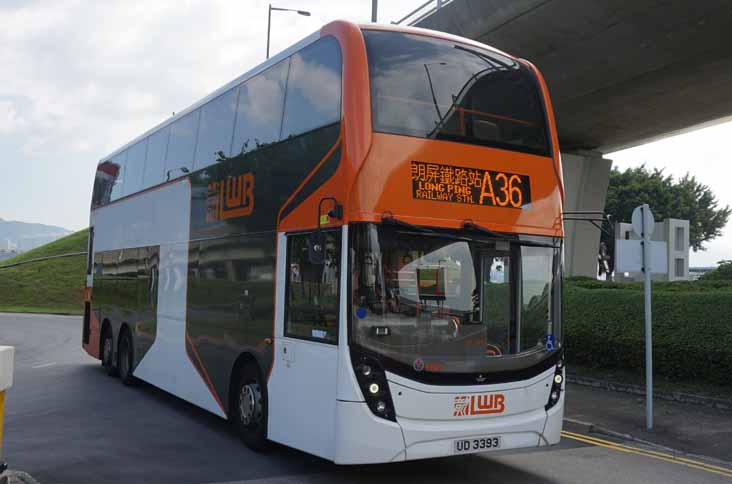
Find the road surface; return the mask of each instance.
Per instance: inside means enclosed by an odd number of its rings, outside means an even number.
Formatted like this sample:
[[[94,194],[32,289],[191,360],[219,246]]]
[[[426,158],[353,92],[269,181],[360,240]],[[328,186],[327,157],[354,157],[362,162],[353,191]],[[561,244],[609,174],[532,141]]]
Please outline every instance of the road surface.
[[[505,455],[486,454],[373,466],[339,467],[315,457],[279,446],[267,454],[257,454],[245,448],[231,432],[225,421],[148,385],[126,387],[102,371],[99,362],[87,356],[81,348],[81,318],[46,315],[0,314],[0,344],[16,346],[15,386],[10,390],[6,407],[4,455],[12,468],[28,472],[43,484],[64,483],[222,483],[249,482],[286,484],[319,482],[394,483],[570,483],[697,483],[732,482],[732,476],[690,464],[684,465],[579,437],[564,439],[561,445],[546,451]]]

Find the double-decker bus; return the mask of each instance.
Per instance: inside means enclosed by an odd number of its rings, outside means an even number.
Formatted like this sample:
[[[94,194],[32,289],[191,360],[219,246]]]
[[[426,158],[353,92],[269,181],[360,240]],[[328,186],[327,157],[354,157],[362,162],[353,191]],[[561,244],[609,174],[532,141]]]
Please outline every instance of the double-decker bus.
[[[474,452],[547,446],[560,441],[564,396],[561,320],[562,210],[563,191],[560,156],[550,100],[541,74],[530,63],[474,41],[422,29],[362,25],[337,20],[100,160],[94,183],[82,347],[127,385],[138,378],[231,421],[244,443],[257,450],[273,441],[343,464],[391,462]]]

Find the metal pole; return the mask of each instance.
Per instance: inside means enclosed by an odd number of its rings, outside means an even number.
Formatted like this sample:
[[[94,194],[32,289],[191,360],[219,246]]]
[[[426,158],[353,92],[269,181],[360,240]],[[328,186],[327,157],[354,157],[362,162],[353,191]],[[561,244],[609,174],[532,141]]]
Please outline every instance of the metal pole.
[[[378,0],[372,0],[372,8],[371,21],[374,23],[378,22],[377,21],[377,20]]]
[[[650,265],[651,253],[650,227],[646,227],[650,217],[646,216],[650,209],[648,204],[642,204],[642,222],[643,232],[642,236],[643,252],[644,289],[645,303],[645,335],[646,391],[646,426],[647,430],[653,430],[653,378],[652,355],[652,320],[651,297],[651,269]]]
[[[271,14],[272,8],[271,4],[269,4],[268,13],[268,23],[267,34],[266,55],[266,59],[270,58],[269,57],[270,45],[270,40],[271,18]]]

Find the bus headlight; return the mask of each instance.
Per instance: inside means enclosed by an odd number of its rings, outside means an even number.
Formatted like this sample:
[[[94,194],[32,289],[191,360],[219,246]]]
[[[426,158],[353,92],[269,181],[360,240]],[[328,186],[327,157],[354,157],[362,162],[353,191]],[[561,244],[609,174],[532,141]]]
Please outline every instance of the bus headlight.
[[[352,362],[356,378],[364,397],[366,403],[373,414],[379,417],[396,422],[396,416],[385,372],[378,359],[374,357],[358,354],[352,350]]]
[[[547,411],[555,405],[560,400],[562,389],[562,384],[564,380],[563,372],[564,366],[563,355],[561,355],[555,367],[555,373],[553,379],[548,401],[545,407]]]

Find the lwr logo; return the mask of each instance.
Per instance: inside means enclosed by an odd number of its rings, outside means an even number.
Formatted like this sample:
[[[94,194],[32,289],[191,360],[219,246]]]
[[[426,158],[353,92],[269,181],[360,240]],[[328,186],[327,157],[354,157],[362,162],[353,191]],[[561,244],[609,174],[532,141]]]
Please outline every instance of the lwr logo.
[[[456,396],[454,400],[453,415],[456,417],[473,415],[500,414],[505,410],[505,398],[504,394],[494,393],[493,394],[473,395],[462,395]]]
[[[232,177],[227,177],[225,180],[209,183],[206,204],[206,218],[207,222],[217,221],[232,218],[250,215],[253,211],[254,203],[254,175],[251,173],[244,173],[244,174]]]

